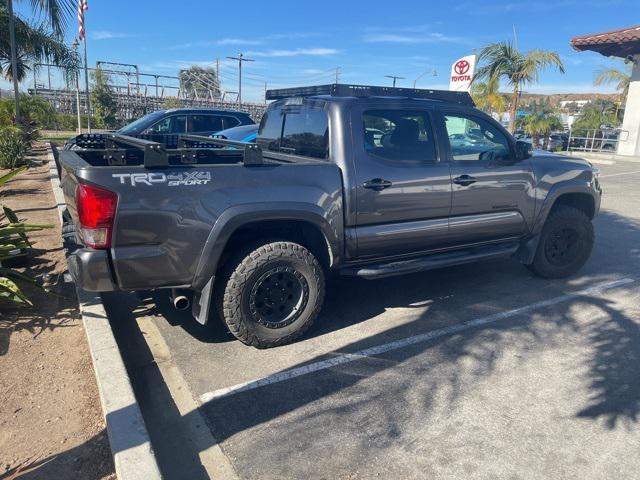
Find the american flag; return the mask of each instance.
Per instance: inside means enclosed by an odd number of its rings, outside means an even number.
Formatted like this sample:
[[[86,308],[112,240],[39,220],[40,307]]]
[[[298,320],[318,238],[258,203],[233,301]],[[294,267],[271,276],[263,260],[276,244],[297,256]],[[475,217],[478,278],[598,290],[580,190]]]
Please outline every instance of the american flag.
[[[78,36],[79,40],[85,40],[85,33],[84,12],[88,10],[88,0],[78,0],[78,5],[77,16],[79,28],[78,32],[79,32]]]

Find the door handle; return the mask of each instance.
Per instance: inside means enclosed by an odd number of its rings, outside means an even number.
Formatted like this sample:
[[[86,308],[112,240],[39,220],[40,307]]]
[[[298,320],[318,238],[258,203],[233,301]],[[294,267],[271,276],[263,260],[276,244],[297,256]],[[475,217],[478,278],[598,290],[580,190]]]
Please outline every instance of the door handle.
[[[468,186],[476,182],[477,181],[474,177],[465,174],[457,177],[453,179],[453,183],[463,186]]]
[[[379,178],[375,178],[368,181],[363,184],[363,188],[379,191],[383,190],[392,186],[392,182],[390,181]]]

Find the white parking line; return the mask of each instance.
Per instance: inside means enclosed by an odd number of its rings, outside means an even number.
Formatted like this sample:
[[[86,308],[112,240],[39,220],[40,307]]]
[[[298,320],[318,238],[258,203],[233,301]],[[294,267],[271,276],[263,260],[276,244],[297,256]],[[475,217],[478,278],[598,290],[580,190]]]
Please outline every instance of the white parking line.
[[[599,293],[609,289],[635,282],[633,278],[624,278],[619,280],[603,283],[578,291],[538,302],[514,309],[475,319],[392,342],[364,349],[354,353],[339,354],[335,357],[277,373],[258,379],[202,394],[199,401],[203,404],[219,398],[273,384],[361,359],[404,348],[408,346],[450,335],[533,311],[545,307],[551,306],[587,295]]]
[[[604,175],[600,175],[600,178],[605,178],[619,176],[636,174],[640,173],[640,170],[636,170],[638,171],[623,172],[611,174]]]

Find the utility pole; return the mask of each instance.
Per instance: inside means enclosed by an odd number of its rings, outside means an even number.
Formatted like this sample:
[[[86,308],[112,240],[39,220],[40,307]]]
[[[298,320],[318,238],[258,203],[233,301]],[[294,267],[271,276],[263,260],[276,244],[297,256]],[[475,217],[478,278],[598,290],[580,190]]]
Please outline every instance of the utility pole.
[[[14,86],[15,108],[15,116],[16,122],[20,122],[19,99],[19,95],[17,73],[17,48],[15,34],[15,20],[13,10],[13,0],[7,0],[7,7],[9,18],[10,48],[12,76]]]
[[[219,93],[221,93],[222,89],[221,88],[221,83],[219,73],[219,58],[216,58],[216,81],[218,88]]]
[[[403,79],[405,79],[405,77],[398,76],[394,75],[385,75],[385,78],[389,78],[393,79],[393,86],[395,89],[396,85],[396,80]]]
[[[335,83],[337,84],[339,83],[340,67],[336,67],[335,72]]]
[[[244,58],[242,53],[241,53],[236,57],[226,57],[229,59],[233,60],[237,60],[239,65],[239,78],[238,99],[238,103],[241,107],[242,103],[242,63],[245,62],[252,62],[255,60],[251,59]]]
[[[267,83],[265,80],[264,85],[264,100],[265,106],[267,103]]]

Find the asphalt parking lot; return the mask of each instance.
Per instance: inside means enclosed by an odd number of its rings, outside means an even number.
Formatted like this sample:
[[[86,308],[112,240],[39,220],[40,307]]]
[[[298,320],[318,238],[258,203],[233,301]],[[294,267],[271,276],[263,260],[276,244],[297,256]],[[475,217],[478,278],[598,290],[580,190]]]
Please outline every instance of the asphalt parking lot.
[[[329,284],[325,308],[313,329],[301,340],[292,345],[259,351],[234,340],[221,326],[201,328],[185,314],[172,311],[162,295],[112,295],[104,300],[127,359],[160,465],[167,478],[205,478],[213,468],[221,468],[219,477],[250,479],[310,478],[323,479],[408,478],[635,478],[640,470],[640,430],[637,425],[640,405],[640,162],[600,165],[604,195],[601,214],[596,221],[596,245],[591,259],[576,277],[554,281],[538,279],[515,261],[496,261],[375,281],[335,277]]]

